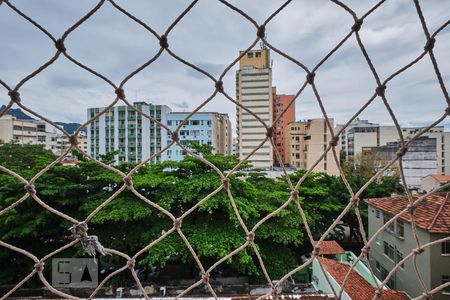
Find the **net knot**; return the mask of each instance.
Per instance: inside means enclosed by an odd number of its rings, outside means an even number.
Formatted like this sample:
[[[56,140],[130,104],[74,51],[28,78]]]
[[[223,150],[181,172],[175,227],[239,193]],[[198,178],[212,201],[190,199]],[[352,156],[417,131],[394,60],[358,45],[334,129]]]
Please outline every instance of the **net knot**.
[[[408,150],[408,148],[404,146],[405,147],[401,147],[398,151],[397,153],[397,157],[403,157],[406,153]]]
[[[436,41],[434,37],[433,37],[429,39],[428,39],[424,47],[424,50],[428,52],[429,51],[430,51],[434,48],[435,42]]]
[[[416,248],[414,249],[413,250],[414,254],[419,255],[424,252],[424,249],[422,248]]]
[[[134,269],[136,261],[134,260],[136,259],[131,259],[127,261],[127,268],[132,269]]]
[[[383,85],[378,86],[376,89],[376,94],[381,97],[383,97],[385,95],[386,85],[383,84]]]
[[[69,141],[72,146],[74,146],[78,145],[78,140],[76,135],[70,135],[69,137]]]
[[[260,25],[258,28],[257,33],[257,37],[261,39],[263,39],[265,36],[265,27],[264,25]]]
[[[223,81],[219,80],[221,81],[217,81],[215,84],[215,87],[218,92],[223,93],[224,90],[223,85]]]
[[[125,93],[123,88],[117,88],[115,91],[115,92],[119,99],[124,100],[125,98]]]
[[[162,35],[160,38],[159,43],[161,47],[161,48],[166,49],[169,47],[168,40],[166,35]]]
[[[66,50],[66,46],[65,48],[64,41],[62,39],[58,39],[55,43],[55,45],[56,49],[60,52],[65,52]]]
[[[178,142],[179,141],[178,132],[176,131],[172,133],[172,137],[173,141]]]
[[[255,237],[255,233],[253,232],[249,232],[247,236],[247,241],[251,243],[252,242],[253,242]]]
[[[361,19],[357,19],[354,24],[351,28],[353,32],[357,32],[360,30],[362,23],[363,25],[363,20]]]
[[[330,140],[329,145],[333,147],[336,147],[338,143],[339,137],[335,137],[337,136],[334,137]]]
[[[291,196],[294,200],[298,200],[298,198],[299,194],[297,190],[293,190],[295,191],[291,191]]]
[[[368,254],[370,250],[370,246],[367,245],[365,246],[361,249],[361,253],[365,254],[366,255]]]
[[[312,251],[313,256],[318,256],[320,253],[320,246],[315,246],[313,252]]]
[[[127,176],[123,178],[123,180],[126,186],[129,188],[133,186],[133,182],[131,177],[129,176]]]
[[[376,299],[380,299],[382,295],[382,291],[380,289],[376,289],[375,292],[375,297]]]
[[[205,273],[202,275],[202,279],[205,284],[207,284],[209,281],[210,276],[209,273]]]
[[[8,94],[10,97],[11,101],[16,102],[14,103],[19,103],[21,102],[20,93],[16,91],[9,91]]]
[[[88,225],[84,222],[80,222],[80,223],[72,225],[69,229],[72,233],[72,237],[80,242],[82,247],[87,254],[95,258],[97,251],[102,255],[108,254],[104,248],[98,240],[98,237],[94,235],[90,236],[87,233],[88,229]]]
[[[432,299],[432,297],[428,292],[424,291],[422,294],[422,298],[427,299]]]
[[[351,199],[351,206],[353,207],[357,207],[359,203],[359,198],[357,197],[355,197]]]
[[[174,227],[177,229],[181,228],[182,224],[182,220],[180,219],[175,219],[174,222]]]
[[[315,77],[315,73],[313,72],[311,72],[307,74],[306,79],[308,84],[313,84],[314,82]]]
[[[34,195],[32,194],[36,194],[35,186],[32,184],[26,184],[24,187],[25,189],[28,193]]]
[[[413,204],[408,204],[407,207],[408,212],[412,213],[415,209],[417,207],[416,204],[412,203]]]
[[[229,182],[230,182],[229,178],[226,177],[222,179],[222,184],[224,185],[225,189],[229,189]]]
[[[267,129],[266,135],[268,138],[272,138],[273,136],[273,131],[274,133],[273,127],[271,127]]]
[[[43,262],[39,262],[34,265],[34,270],[35,268],[36,272],[42,272],[44,269],[44,264]]]

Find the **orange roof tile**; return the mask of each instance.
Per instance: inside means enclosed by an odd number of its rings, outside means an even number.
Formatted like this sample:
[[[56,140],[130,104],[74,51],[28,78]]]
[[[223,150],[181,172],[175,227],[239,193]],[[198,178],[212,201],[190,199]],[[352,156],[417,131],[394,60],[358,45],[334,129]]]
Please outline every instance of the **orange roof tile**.
[[[335,241],[322,241],[320,244],[320,250],[319,255],[331,255],[345,253],[345,250]],[[316,241],[315,241],[316,243],[318,242]]]
[[[344,290],[353,300],[372,300],[375,294],[375,288],[358,273],[353,269],[345,285]],[[338,262],[334,260],[323,258],[318,258],[320,262],[324,268],[336,281],[340,286],[344,280],[346,275],[350,269],[350,265]],[[402,291],[390,290],[383,290],[382,292],[381,299],[386,300],[405,300],[410,298],[406,293]]]
[[[445,182],[450,181],[450,175],[433,174],[432,174],[431,176],[437,180],[441,182]]]
[[[414,211],[414,217],[417,226],[431,233],[450,233],[450,200],[449,193],[446,196],[442,195],[434,194],[426,197],[417,207]],[[364,201],[369,204],[393,215],[397,214],[405,209],[409,203],[407,196],[391,196],[393,197],[364,199]],[[411,218],[409,213],[406,213],[399,217],[407,222],[411,222]],[[420,197],[418,196],[413,196],[414,201]]]

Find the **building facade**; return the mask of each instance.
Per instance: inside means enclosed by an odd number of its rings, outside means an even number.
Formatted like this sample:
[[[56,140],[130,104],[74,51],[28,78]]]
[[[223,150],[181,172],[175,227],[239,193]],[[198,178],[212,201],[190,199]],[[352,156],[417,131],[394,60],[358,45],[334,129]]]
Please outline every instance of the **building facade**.
[[[19,144],[40,144],[45,145],[46,141],[45,127],[39,126],[35,120],[19,120],[12,116],[6,114],[0,118],[0,140],[4,142],[15,142]]]
[[[265,49],[263,50],[253,50],[245,53],[239,52],[242,56],[236,76],[236,94],[237,102],[250,110],[265,122],[269,127],[272,123],[273,119],[272,79],[272,70],[270,64],[270,51]],[[237,148],[239,155],[239,159],[243,159],[255,149],[260,143],[266,139],[266,129],[256,118],[237,105],[237,128],[238,144]],[[247,160],[252,164],[254,168],[271,169],[274,163],[272,144],[268,141],[263,145]]]
[[[304,121],[291,123],[287,125],[286,133],[285,154],[287,158],[287,164],[294,168],[307,170],[313,166],[327,148],[332,138],[331,132],[327,126],[325,119],[313,119]],[[327,154],[313,169],[314,172],[324,172],[330,175],[339,175],[339,169],[331,150]],[[333,127],[333,119],[330,119],[331,124]],[[339,152],[339,147],[337,151]]]
[[[284,164],[288,164],[288,159],[285,153],[285,132],[288,125],[289,124],[295,121],[295,95],[277,94],[276,87],[272,87],[273,109],[273,115],[274,121],[279,118],[278,122],[275,125],[274,135],[274,139],[275,145],[280,157]],[[275,165],[280,165],[275,154],[274,152],[274,159]],[[283,112],[284,110],[287,110],[283,113]]]
[[[19,144],[34,144],[43,145],[45,149],[51,150],[55,155],[59,156],[64,154],[70,146],[69,138],[58,129],[52,125],[44,121],[31,119],[22,120],[10,115],[5,115],[0,118],[0,140],[4,142],[15,142]],[[87,150],[87,139],[83,132],[78,137],[79,146],[85,153]],[[65,158],[72,159],[72,153],[68,153]]]
[[[421,136],[415,140],[408,146],[408,150],[402,158],[402,164],[406,182],[409,188],[419,189],[421,185],[421,180],[424,176],[437,173],[437,167],[436,138],[431,138],[427,136]],[[376,164],[378,164],[377,169],[381,169],[385,164],[393,159],[397,156],[398,149],[401,147],[400,142],[388,142],[386,145],[372,148],[372,153]]]
[[[377,237],[371,246],[369,255],[371,267],[377,277],[384,279],[393,267],[417,247],[409,214],[404,214],[393,222]],[[450,200],[444,195],[432,195],[425,198],[423,202],[414,211],[415,222],[420,245],[448,237],[450,233]],[[424,252],[417,256],[417,265],[425,285],[428,291],[450,280],[450,240],[424,249]],[[394,196],[385,198],[366,199],[365,201],[368,205],[368,233],[370,239],[378,229],[408,206],[409,201],[407,196]],[[388,286],[393,289],[406,291],[412,297],[419,297],[423,292],[414,269],[412,259],[409,259],[400,266],[388,282]],[[450,298],[450,287],[432,296],[434,300],[445,300]],[[418,196],[414,196],[414,200],[418,200]]]
[[[87,143],[88,153],[92,156],[98,159],[100,156],[110,152],[118,152],[115,156],[115,163],[128,162],[140,162],[150,157],[159,151],[167,145],[167,131],[155,122],[137,113],[128,106],[123,105],[113,107],[89,124],[87,128]],[[159,121],[163,124],[167,124],[167,115],[171,111],[169,107],[165,105],[155,105],[150,103],[140,102],[136,102],[132,105],[137,109]],[[105,108],[89,108],[87,111],[87,119],[91,119]],[[161,156],[157,156],[153,158],[152,162],[161,161]]]
[[[214,112],[198,112],[190,117],[186,124],[181,127],[178,135],[180,144],[187,146],[192,142],[202,145],[211,145],[214,153],[219,153],[225,155],[231,155],[232,138],[231,133],[231,124],[228,115]],[[173,144],[167,151],[163,153],[163,160],[179,161],[183,160],[186,151],[176,144]],[[167,127],[174,132],[177,128],[189,114],[188,112],[172,112],[167,115]],[[167,138],[168,144],[172,141],[171,137],[168,133]]]
[[[341,149],[344,153],[347,160],[356,163],[362,159],[363,149],[384,146],[390,143],[399,142],[399,135],[396,126],[382,126],[376,123],[371,123],[366,120],[355,119],[340,135],[340,141]],[[436,126],[421,136],[436,139],[435,147],[436,159],[436,163],[435,167],[438,174],[446,175],[450,175],[450,132],[445,132],[443,126]],[[401,129],[403,136],[407,139],[411,138],[425,128],[423,127],[406,127]],[[344,125],[337,125],[335,129],[339,130]]]

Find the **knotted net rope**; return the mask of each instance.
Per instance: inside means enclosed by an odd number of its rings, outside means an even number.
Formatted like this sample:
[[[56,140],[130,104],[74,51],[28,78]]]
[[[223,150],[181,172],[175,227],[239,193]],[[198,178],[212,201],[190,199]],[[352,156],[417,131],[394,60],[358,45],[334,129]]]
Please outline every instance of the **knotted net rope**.
[[[45,263],[60,252],[80,243],[86,251],[92,255],[96,252],[120,256],[126,260],[126,264],[107,276],[92,293],[89,298],[93,298],[109,279],[122,272],[130,271],[143,296],[148,297],[134,268],[136,258],[171,234],[178,234],[189,250],[202,273],[203,277],[175,297],[182,297],[201,284],[205,285],[213,297],[218,297],[209,280],[211,272],[221,264],[249,246],[253,248],[271,291],[258,299],[277,295],[277,290],[289,277],[305,268],[319,255],[321,244],[351,209],[355,210],[364,244],[361,253],[352,264],[339,290],[333,289],[334,296],[340,299],[352,271],[361,259],[368,261],[368,250],[378,235],[401,216],[409,214],[417,247],[397,263],[381,284],[376,283],[377,287],[374,299],[380,298],[383,293],[383,287],[405,261],[412,260],[417,277],[424,293],[416,299],[426,299],[450,286],[450,282],[439,285],[431,290],[427,289],[417,266],[416,259],[425,249],[437,244],[450,241],[450,237],[420,245],[413,210],[437,189],[415,200],[406,187],[405,192],[409,200],[409,205],[383,225],[371,238],[367,240],[359,208],[359,196],[389,168],[398,163],[402,186],[407,187],[401,159],[408,150],[408,146],[430,129],[442,122],[450,113],[450,99],[433,49],[439,35],[450,23],[450,18],[433,32],[429,31],[419,0],[411,1],[423,30],[423,50],[411,61],[384,79],[380,77],[367,51],[359,32],[368,16],[381,9],[386,1],[382,0],[360,16],[349,6],[338,0],[328,0],[338,8],[344,10],[354,23],[344,37],[311,69],[267,40],[266,26],[282,11],[288,9],[293,0],[286,1],[261,24],[239,8],[225,0],[216,0],[223,4],[223,9],[230,9],[254,26],[255,38],[248,48],[232,61],[217,78],[199,66],[184,59],[169,48],[171,32],[179,23],[197,4],[199,0],[193,0],[162,34],[112,0],[101,0],[89,11],[59,37],[54,36],[34,19],[15,6],[14,1],[2,0],[0,9],[10,9],[44,34],[55,47],[55,52],[51,58],[14,85],[9,85],[0,79],[0,84],[7,90],[10,100],[1,116],[8,112],[13,104],[55,127],[69,139],[70,147],[61,155],[29,180],[24,179],[20,174],[0,165],[2,171],[20,180],[25,185],[25,193],[20,199],[0,211],[0,217],[30,197],[47,210],[73,224],[71,230],[75,239],[71,242],[41,258],[11,244],[0,241],[1,246],[25,256],[36,264],[29,274],[1,298],[7,298],[36,274],[48,290],[61,297],[76,298],[53,287],[44,276]],[[66,39],[84,23],[100,11],[108,2],[113,7],[159,40],[159,51],[117,84],[71,55],[65,44]],[[28,107],[19,92],[29,81],[58,60],[65,58],[90,74],[104,81],[114,90],[116,97],[110,104],[86,122],[71,135],[63,127]],[[195,153],[179,141],[179,131],[189,118],[205,106],[218,94],[224,95],[229,101],[250,114],[267,129],[267,137],[231,170],[225,174],[209,161]],[[131,78],[157,61],[164,51],[172,58],[208,78],[215,89],[202,103],[191,112],[175,130],[171,130],[164,124],[134,107],[127,98],[125,85]],[[250,109],[241,104],[223,88],[223,78],[239,61],[246,51],[250,50],[261,40],[270,49],[299,67],[306,77],[291,102],[273,122],[268,124]],[[114,167],[104,163],[80,149],[77,139],[81,131],[118,103],[123,103],[137,113],[164,128],[172,137],[172,141],[164,148],[142,161],[126,174]],[[217,172],[222,181],[221,186],[201,200],[179,218],[141,194],[133,186],[133,174],[145,164],[166,151],[175,143],[188,153]],[[89,214],[85,220],[77,220],[50,206],[38,197],[33,183],[67,156],[74,149],[90,160],[122,177],[124,182],[122,187]],[[352,190],[341,167],[336,149],[339,135],[377,98],[381,99],[397,129],[401,146],[395,158],[390,161],[357,191]],[[173,221],[173,227],[132,256],[101,244],[96,237],[88,235],[88,223],[97,213],[127,188],[145,203],[163,213]],[[371,96],[337,132],[332,126],[314,79],[323,64],[353,36],[374,78],[374,90]],[[301,95],[307,86],[311,87],[332,137],[328,146],[318,159],[297,182],[292,183],[275,144],[273,134],[275,125],[289,108]],[[230,176],[265,143],[271,143],[291,191],[289,198],[278,208],[263,218],[252,228],[247,227],[240,214],[230,188]],[[438,119],[406,141],[385,92],[392,80],[423,59],[430,59],[447,108]],[[240,225],[247,236],[246,242],[220,259],[206,270],[182,229],[182,221],[202,204],[222,190],[226,192]],[[267,271],[262,257],[254,241],[258,227],[278,214],[293,201],[301,215],[310,243],[314,246],[313,255],[304,263],[294,268],[274,283]],[[314,168],[330,151],[339,167],[339,173],[351,196],[347,205],[318,241],[314,241],[305,213],[299,200],[298,189]],[[330,279],[325,271],[326,279],[330,284]],[[372,278],[374,274],[368,265]]]

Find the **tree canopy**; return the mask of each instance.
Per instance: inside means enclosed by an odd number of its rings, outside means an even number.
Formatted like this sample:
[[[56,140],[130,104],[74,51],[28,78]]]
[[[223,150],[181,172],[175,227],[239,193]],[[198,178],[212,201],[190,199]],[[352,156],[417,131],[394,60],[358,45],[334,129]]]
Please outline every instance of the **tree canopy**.
[[[178,217],[220,186],[221,178],[211,167],[187,155],[184,160],[179,162],[168,161],[145,165],[132,175],[134,186],[139,193]],[[38,197],[51,206],[81,221],[123,185],[123,178],[89,160],[80,160],[79,164],[71,165],[57,164],[35,182]],[[134,254],[172,227],[173,223],[166,215],[148,205],[126,189],[116,198],[97,213],[89,223],[89,234],[97,235],[103,246],[119,250],[128,254]],[[241,227],[225,190],[221,191],[206,201],[184,219],[181,229],[206,268],[243,244],[246,240],[245,232]],[[0,239],[41,257],[68,243],[71,239],[68,229],[72,224],[49,212],[32,199],[28,199],[0,217]],[[291,202],[285,209],[259,227],[256,232],[255,241],[272,279],[277,279],[299,264],[299,248],[310,246],[302,220],[295,203]],[[230,176],[230,187],[239,212],[249,230],[260,220],[282,205],[289,197],[291,192],[285,178],[272,179],[259,172],[244,171],[243,169]],[[350,197],[339,177],[329,176],[323,173],[311,173],[299,188],[299,198],[315,238],[319,238],[347,204]],[[0,164],[29,179],[57,157],[40,146],[9,144],[0,144]],[[169,261],[182,263],[198,271],[193,257],[177,233],[173,232],[137,259],[137,267],[156,266],[163,268]],[[254,281],[264,280],[256,255],[250,246],[224,263],[221,267],[235,274],[247,275]],[[0,248],[0,261],[6,262],[0,275],[0,283],[15,283],[31,270],[32,264],[30,260],[4,248]],[[0,173],[0,209],[7,207],[25,194],[22,182],[5,173]],[[237,157],[213,154],[209,146],[198,146],[195,150],[225,173],[233,168],[238,162]],[[398,179],[389,177],[374,183],[365,193],[367,197],[384,196],[398,189]],[[70,249],[60,255],[85,255],[78,244],[75,249]],[[363,178],[349,176],[350,183],[356,188],[365,182]],[[127,163],[115,166],[125,172],[130,171],[134,164]],[[355,216],[349,213],[345,220],[350,226],[355,225]],[[295,183],[305,171],[299,171],[289,176]],[[114,262],[122,261],[112,255],[101,258]],[[112,163],[105,155],[104,163]],[[244,169],[250,166],[244,163]]]

